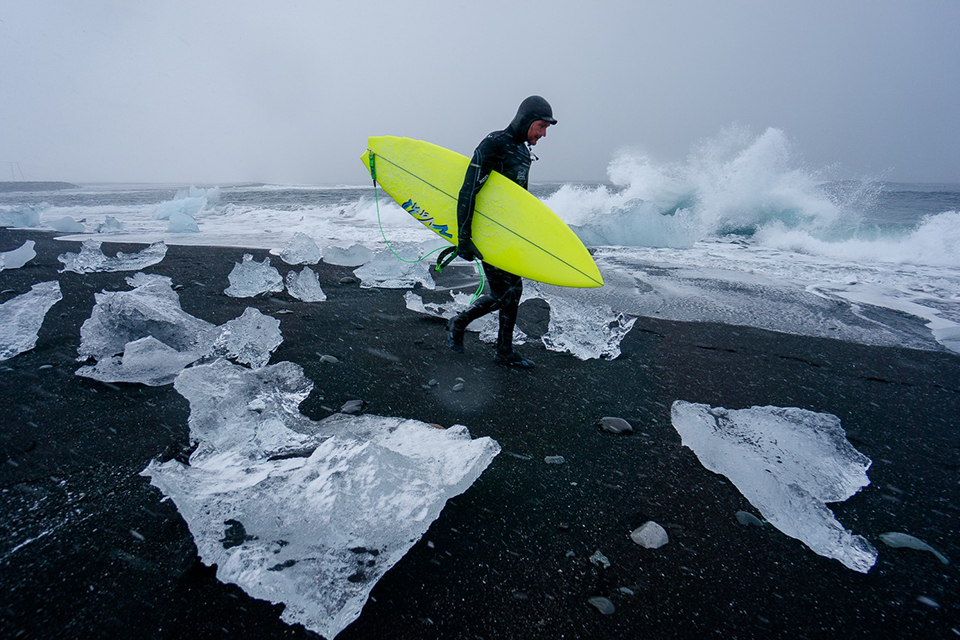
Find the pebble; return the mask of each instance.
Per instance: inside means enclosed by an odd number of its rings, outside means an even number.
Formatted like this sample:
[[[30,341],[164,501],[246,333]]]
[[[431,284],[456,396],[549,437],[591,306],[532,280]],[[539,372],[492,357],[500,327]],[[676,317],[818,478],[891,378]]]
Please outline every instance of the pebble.
[[[455,392],[459,392],[463,390],[465,385],[461,382],[457,382],[451,389]]]
[[[633,434],[633,428],[631,424],[622,418],[612,417],[602,417],[598,424],[599,428],[606,432],[619,435]]]
[[[336,364],[340,362],[335,356],[329,355],[320,355],[320,362],[325,363]]]
[[[664,546],[670,541],[667,533],[659,523],[648,521],[630,534],[631,539],[636,543],[645,548],[654,549]]]
[[[615,611],[614,605],[608,598],[602,597],[592,597],[588,599],[588,604],[596,608],[601,613],[605,615],[612,615]]]

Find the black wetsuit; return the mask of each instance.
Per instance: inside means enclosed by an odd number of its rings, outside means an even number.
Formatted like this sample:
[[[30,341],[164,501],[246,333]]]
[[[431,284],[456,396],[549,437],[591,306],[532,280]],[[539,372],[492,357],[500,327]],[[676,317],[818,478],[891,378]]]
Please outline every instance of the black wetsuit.
[[[465,176],[458,200],[458,246],[462,248],[472,240],[472,221],[476,197],[492,171],[496,171],[526,189],[532,157],[527,142],[527,133],[532,123],[542,119],[554,124],[552,109],[545,99],[532,95],[522,102],[515,117],[507,128],[489,134],[476,148]],[[471,321],[499,309],[498,355],[505,356],[512,353],[512,339],[522,292],[522,279],[518,276],[483,262],[483,268],[490,292],[477,300],[475,304],[454,319],[457,329],[462,331]]]

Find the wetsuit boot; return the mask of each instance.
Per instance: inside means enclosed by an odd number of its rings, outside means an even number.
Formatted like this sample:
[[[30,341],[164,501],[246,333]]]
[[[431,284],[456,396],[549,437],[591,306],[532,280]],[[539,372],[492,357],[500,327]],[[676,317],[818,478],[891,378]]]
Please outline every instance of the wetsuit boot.
[[[535,367],[535,363],[524,358],[514,351],[512,345],[514,328],[516,323],[518,305],[511,305],[500,310],[499,327],[495,363],[512,367],[529,369]]]
[[[491,296],[487,295],[480,298],[477,302],[460,314],[450,319],[447,325],[447,338],[448,346],[456,353],[464,353],[464,337],[467,326],[474,320],[495,310],[500,307],[500,302]]]

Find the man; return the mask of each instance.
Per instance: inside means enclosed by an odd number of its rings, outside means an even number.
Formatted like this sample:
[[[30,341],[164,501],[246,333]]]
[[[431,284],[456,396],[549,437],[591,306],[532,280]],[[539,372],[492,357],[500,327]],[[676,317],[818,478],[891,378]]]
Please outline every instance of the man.
[[[467,260],[484,259],[472,242],[472,221],[477,194],[493,170],[497,171],[526,189],[531,161],[536,158],[531,149],[546,133],[547,128],[557,122],[547,101],[539,96],[530,96],[521,103],[515,117],[506,129],[489,134],[477,147],[468,167],[458,201],[458,241],[457,254]],[[481,263],[490,291],[469,308],[448,322],[448,344],[457,354],[464,351],[463,343],[465,331],[470,322],[499,309],[499,325],[495,361],[506,366],[530,369],[536,365],[513,350],[512,339],[522,292],[522,278],[483,262]]]

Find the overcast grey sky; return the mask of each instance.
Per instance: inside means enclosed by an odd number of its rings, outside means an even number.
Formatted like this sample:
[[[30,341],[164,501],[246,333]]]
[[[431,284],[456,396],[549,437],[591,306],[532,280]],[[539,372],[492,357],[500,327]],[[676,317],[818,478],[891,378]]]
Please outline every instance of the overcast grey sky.
[[[609,161],[623,149],[637,149],[662,162],[682,161],[693,144],[736,122],[759,133],[770,126],[784,130],[805,165],[814,169],[830,165],[846,175],[908,181],[960,182],[960,0],[642,1],[459,2],[414,0],[335,2],[173,0],[165,2],[0,0],[0,170],[0,181],[12,179],[8,164],[15,161],[28,181],[210,183],[253,181],[307,184],[366,183],[360,159],[368,135],[398,135],[429,140],[468,155],[485,134],[508,124],[522,98],[538,92],[551,102],[559,122],[540,143],[532,180],[604,180]]]

